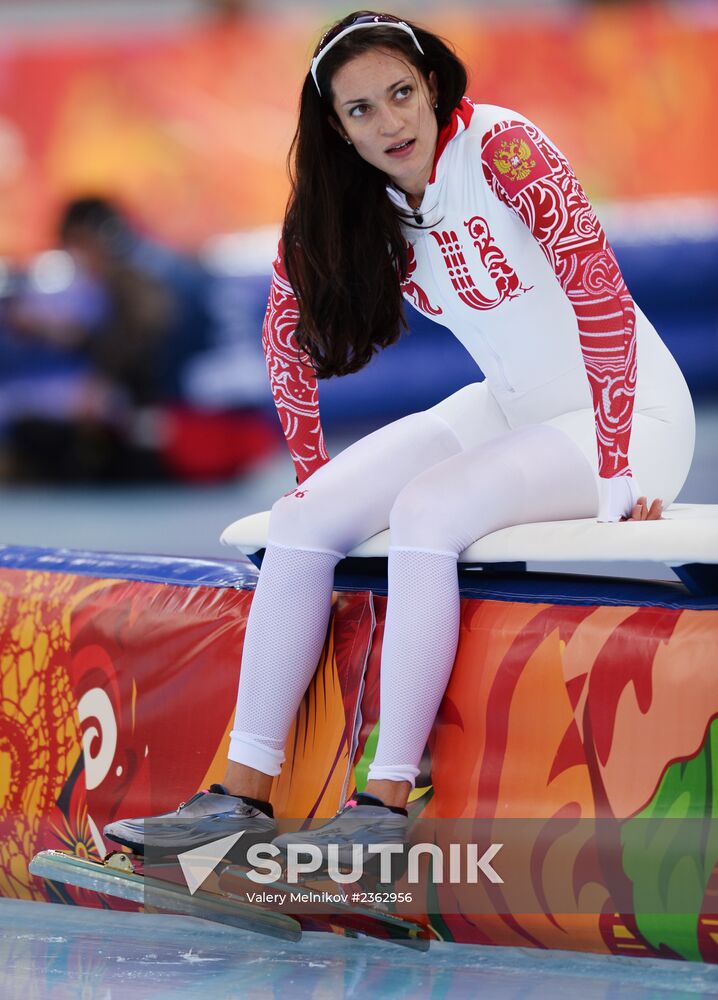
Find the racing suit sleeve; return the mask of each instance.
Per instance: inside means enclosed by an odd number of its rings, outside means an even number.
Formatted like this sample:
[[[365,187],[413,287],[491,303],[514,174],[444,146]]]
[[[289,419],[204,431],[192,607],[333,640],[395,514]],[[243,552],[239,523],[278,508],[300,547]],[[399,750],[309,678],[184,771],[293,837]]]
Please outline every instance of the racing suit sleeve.
[[[296,297],[287,277],[282,258],[282,244],[274,263],[269,297],[262,330],[262,341],[271,388],[278,414],[297,475],[297,482],[301,483],[330,459],[325,446],[319,411],[318,388],[316,375],[307,356],[302,353],[295,339],[295,334],[299,313]]]
[[[575,312],[582,355],[592,395],[598,452],[599,490],[599,521],[614,521],[630,513],[639,493],[631,472],[628,456],[636,382],[635,308],[600,223],[569,163],[534,125],[521,121],[505,121],[495,124],[482,138],[482,164],[484,176],[496,196],[519,215],[540,245]]]

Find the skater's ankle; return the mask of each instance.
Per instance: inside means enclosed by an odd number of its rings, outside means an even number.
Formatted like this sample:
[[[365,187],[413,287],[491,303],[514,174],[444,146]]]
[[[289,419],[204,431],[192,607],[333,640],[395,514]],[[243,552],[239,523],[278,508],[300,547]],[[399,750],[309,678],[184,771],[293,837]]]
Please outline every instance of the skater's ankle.
[[[362,790],[363,794],[371,795],[377,798],[388,807],[397,807],[406,809],[408,800],[411,790],[411,782],[385,779],[374,779],[370,778]]]
[[[401,807],[388,805],[382,801],[379,797],[368,793],[357,793],[353,800],[359,805],[376,805],[381,806],[399,815],[408,816],[407,810]]]
[[[250,766],[229,760],[225,772],[222,782],[229,793],[236,796],[247,797],[263,802],[268,802],[271,794],[273,777]]]
[[[239,798],[246,803],[258,809],[270,818],[274,818],[272,805],[266,800],[250,796],[234,790],[225,784],[218,784],[211,785],[211,790],[217,792]]]

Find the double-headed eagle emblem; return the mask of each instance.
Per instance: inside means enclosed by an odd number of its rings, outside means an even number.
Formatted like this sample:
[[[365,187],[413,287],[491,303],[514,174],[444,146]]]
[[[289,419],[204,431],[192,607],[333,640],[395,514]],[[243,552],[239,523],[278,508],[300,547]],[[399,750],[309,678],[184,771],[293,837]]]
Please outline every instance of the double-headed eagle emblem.
[[[493,163],[497,170],[503,175],[508,175],[512,181],[521,181],[528,177],[536,164],[535,159],[530,159],[531,149],[528,143],[523,139],[503,141],[494,154]]]

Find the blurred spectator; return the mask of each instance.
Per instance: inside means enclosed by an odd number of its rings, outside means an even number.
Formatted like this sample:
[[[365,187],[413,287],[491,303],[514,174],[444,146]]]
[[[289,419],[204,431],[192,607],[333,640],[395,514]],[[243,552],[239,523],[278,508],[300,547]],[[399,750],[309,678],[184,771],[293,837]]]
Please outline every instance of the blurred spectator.
[[[98,404],[93,399],[90,363],[84,351],[85,331],[99,321],[108,308],[102,287],[75,272],[68,255],[55,251],[40,255],[26,274],[16,273],[6,285],[0,298],[0,473],[4,479],[37,478],[31,470],[32,453],[21,439],[46,423],[54,430],[83,420]],[[57,478],[50,463],[46,478]],[[77,463],[68,454],[68,469]]]
[[[75,200],[66,207],[59,225],[60,242],[73,258],[81,272],[93,279],[105,289],[109,307],[103,321],[87,333],[87,351],[96,372],[122,386],[134,404],[148,405],[174,401],[181,397],[181,374],[187,359],[209,345],[211,324],[206,306],[208,278],[198,264],[141,235],[110,201],[102,198],[90,197]]]
[[[6,476],[34,480],[94,481],[170,478],[215,479],[232,475],[273,446],[276,437],[263,418],[253,414],[199,412],[185,405],[181,386],[186,362],[211,346],[213,330],[208,307],[209,277],[198,263],[143,236],[108,198],[88,197],[71,201],[63,211],[58,230],[60,244],[76,271],[59,309],[57,296],[33,289],[31,281],[10,297],[0,319],[0,363],[5,388],[20,386],[21,403],[5,391]]]

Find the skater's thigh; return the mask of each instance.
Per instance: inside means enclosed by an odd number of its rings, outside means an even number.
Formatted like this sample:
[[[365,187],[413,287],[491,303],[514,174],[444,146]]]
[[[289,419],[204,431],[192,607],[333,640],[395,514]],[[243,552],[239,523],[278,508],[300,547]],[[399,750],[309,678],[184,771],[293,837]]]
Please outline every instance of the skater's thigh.
[[[335,551],[342,555],[367,538],[387,527],[392,504],[402,488],[421,471],[459,452],[461,446],[451,428],[437,416],[424,411],[401,418],[360,439],[335,456],[296,489],[276,502],[272,509],[268,538],[274,544]]]
[[[297,489],[275,503],[270,520],[269,540],[275,544],[329,550],[343,555],[365,539],[388,527],[390,511],[401,490],[419,474],[482,440],[486,440],[506,431],[508,425],[485,383],[474,383],[463,388],[432,408],[399,419],[358,440],[318,470]]]
[[[594,472],[586,457],[570,436],[557,428],[542,423],[520,427],[450,458],[417,476],[400,494],[391,512],[391,547],[419,549],[458,554],[471,543],[490,532],[515,524],[596,516],[598,496]]]

